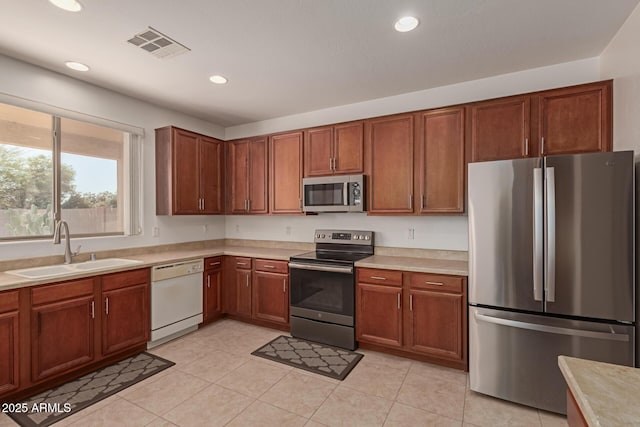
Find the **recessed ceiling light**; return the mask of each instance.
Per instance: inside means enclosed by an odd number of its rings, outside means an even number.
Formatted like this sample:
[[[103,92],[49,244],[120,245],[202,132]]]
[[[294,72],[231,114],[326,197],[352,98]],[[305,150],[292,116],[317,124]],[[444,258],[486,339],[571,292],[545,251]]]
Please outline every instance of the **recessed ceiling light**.
[[[216,84],[224,84],[228,82],[227,78],[224,77],[220,75],[214,75],[209,78],[209,80],[212,82]]]
[[[394,27],[399,32],[407,32],[412,30],[416,28],[419,23],[418,19],[412,16],[406,16],[397,20]]]
[[[72,61],[68,61],[64,63],[67,67],[76,71],[86,72],[90,69],[88,66],[82,63]]]
[[[64,10],[72,12],[78,12],[82,9],[82,5],[76,0],[49,0],[52,4]]]

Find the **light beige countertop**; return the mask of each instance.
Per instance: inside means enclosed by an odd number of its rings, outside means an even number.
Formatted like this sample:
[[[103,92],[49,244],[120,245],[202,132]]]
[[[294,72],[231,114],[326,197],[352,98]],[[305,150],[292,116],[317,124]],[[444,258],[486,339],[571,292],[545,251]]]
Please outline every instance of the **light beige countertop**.
[[[142,261],[138,264],[88,271],[81,271],[77,273],[39,279],[28,279],[0,271],[0,290],[14,289],[42,284],[51,283],[115,272],[137,269],[173,262],[224,255],[271,259],[288,261],[290,256],[296,255],[305,252],[305,250],[259,247],[225,246],[220,246],[211,248],[191,250],[177,250],[145,254],[127,255],[126,259]]]
[[[359,267],[398,270],[416,272],[468,276],[468,262],[460,260],[425,258],[396,256],[375,255],[356,262],[354,266]]]
[[[558,356],[558,364],[573,395],[583,415],[589,426],[635,426],[640,425],[640,369],[564,356]]]
[[[137,264],[89,271],[80,271],[62,276],[37,279],[29,279],[6,273],[5,271],[37,266],[61,264],[61,257],[52,257],[37,259],[25,259],[3,262],[0,274],[0,291],[51,283],[115,272],[130,270],[174,262],[224,255],[281,260],[286,261],[292,256],[313,250],[314,244],[261,241],[228,240],[199,242],[143,248],[134,248],[110,251],[98,254],[98,259],[109,258],[123,258],[141,261]],[[468,276],[468,263],[466,259],[466,252],[376,247],[377,254],[355,263],[355,267],[364,267],[441,274]]]

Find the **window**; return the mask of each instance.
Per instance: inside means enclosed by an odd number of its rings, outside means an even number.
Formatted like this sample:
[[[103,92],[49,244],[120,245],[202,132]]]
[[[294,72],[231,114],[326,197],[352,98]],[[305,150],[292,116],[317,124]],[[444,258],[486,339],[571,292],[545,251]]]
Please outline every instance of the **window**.
[[[137,209],[132,209],[131,197],[136,191],[138,169],[131,157],[136,157],[137,137],[127,132],[87,122],[52,115],[0,103],[0,240],[51,237],[56,220],[67,221],[72,236],[85,236],[131,234],[137,233]]]

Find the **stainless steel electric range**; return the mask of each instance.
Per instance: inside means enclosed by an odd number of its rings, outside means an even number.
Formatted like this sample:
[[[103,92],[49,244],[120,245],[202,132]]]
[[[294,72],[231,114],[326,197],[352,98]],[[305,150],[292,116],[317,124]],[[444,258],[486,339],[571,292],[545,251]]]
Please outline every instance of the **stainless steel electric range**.
[[[374,251],[374,233],[370,231],[332,230],[316,230],[314,241],[316,245],[315,251],[302,254],[290,258],[290,319],[291,335],[297,337],[353,350],[357,347],[355,336],[355,262],[372,255]]]

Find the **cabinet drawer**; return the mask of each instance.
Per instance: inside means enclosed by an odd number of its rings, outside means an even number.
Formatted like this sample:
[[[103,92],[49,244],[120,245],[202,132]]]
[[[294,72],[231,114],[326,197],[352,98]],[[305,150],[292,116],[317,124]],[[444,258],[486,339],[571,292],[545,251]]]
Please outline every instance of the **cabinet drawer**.
[[[253,259],[246,257],[235,257],[234,264],[232,265],[234,265],[236,269],[251,269],[251,260]]]
[[[456,276],[439,275],[418,273],[411,273],[410,283],[411,288],[460,293],[463,291],[463,278]]]
[[[149,283],[150,279],[150,270],[147,268],[137,270],[111,274],[102,276],[102,290],[107,291],[127,287],[132,285]]]
[[[0,313],[4,313],[10,311],[18,310],[19,306],[19,291],[17,290],[5,292],[0,293]]]
[[[204,269],[207,270],[211,270],[220,269],[222,266],[222,259],[221,255],[216,257],[210,257],[205,259],[204,262]]]
[[[396,286],[402,286],[402,271],[377,269],[361,268],[357,268],[357,282],[359,283],[363,282],[375,284],[380,284]]]
[[[263,259],[255,259],[255,270],[258,271],[270,272],[279,273],[284,273],[284,274],[288,273],[288,262],[284,261],[278,261]]]
[[[84,279],[33,288],[31,291],[32,305],[37,305],[85,296],[92,295],[94,291],[94,278],[87,278],[89,279]]]

